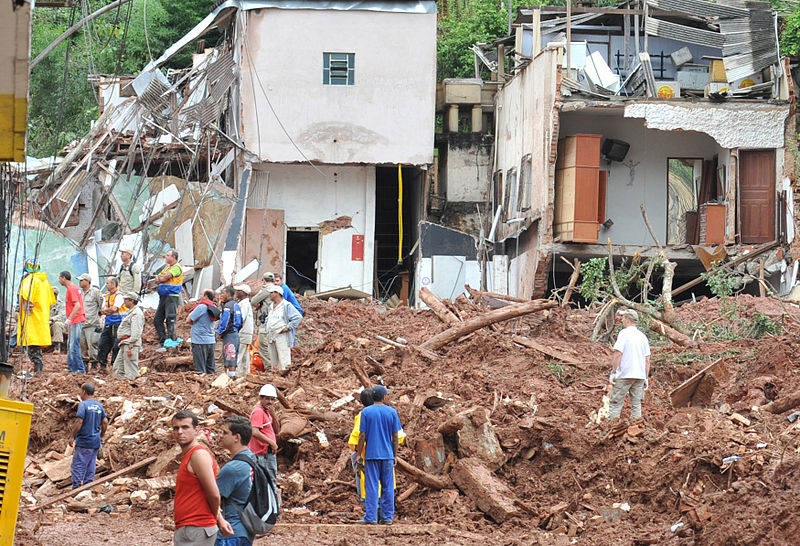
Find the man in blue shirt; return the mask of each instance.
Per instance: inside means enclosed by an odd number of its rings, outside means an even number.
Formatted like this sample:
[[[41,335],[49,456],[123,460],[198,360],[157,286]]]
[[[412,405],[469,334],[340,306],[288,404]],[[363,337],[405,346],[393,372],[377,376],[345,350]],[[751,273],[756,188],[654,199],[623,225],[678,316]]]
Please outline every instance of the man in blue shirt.
[[[371,524],[376,522],[391,525],[394,517],[394,469],[396,454],[399,442],[398,434],[402,427],[396,410],[384,404],[384,398],[390,391],[382,385],[376,385],[373,389],[373,405],[364,408],[361,413],[360,430],[356,453],[361,453],[364,448],[364,457],[358,461],[364,466],[366,495],[364,517],[359,523]],[[378,483],[383,491],[380,497],[381,521],[377,518],[378,496]]]
[[[283,291],[283,297],[302,315],[304,315],[304,311],[293,292],[287,284],[283,283],[282,279],[282,275],[279,273],[274,273],[273,276],[274,280],[274,284],[282,287]]]
[[[217,484],[222,500],[221,509],[224,518],[220,523],[220,531],[214,546],[251,546],[255,537],[249,534],[240,519],[239,511],[244,509],[249,496],[253,480],[251,466],[244,461],[236,460],[231,460],[222,467],[217,476]],[[234,456],[241,453],[246,455],[255,461],[253,453],[247,448],[251,438],[251,424],[247,418],[240,416],[235,416],[225,419],[220,443]]]
[[[97,454],[101,444],[101,438],[107,430],[108,420],[102,404],[90,398],[94,395],[95,387],[93,383],[87,382],[81,388],[81,401],[78,407],[76,416],[71,426],[71,433],[70,444],[75,446],[71,468],[72,488],[75,489],[94,480],[96,466]]]
[[[195,371],[208,374],[215,374],[214,354],[216,342],[214,326],[211,312],[216,311],[216,316],[219,316],[217,307],[213,301],[214,295],[213,291],[205,290],[203,297],[186,318],[186,322],[191,325],[191,340],[193,361]]]

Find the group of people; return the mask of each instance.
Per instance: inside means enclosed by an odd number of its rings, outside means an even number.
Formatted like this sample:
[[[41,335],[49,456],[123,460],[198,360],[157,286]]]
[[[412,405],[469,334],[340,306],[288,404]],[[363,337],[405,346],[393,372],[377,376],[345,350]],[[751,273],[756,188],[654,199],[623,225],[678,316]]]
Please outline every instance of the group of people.
[[[186,317],[186,322],[191,325],[191,340],[194,369],[201,373],[214,374],[216,370],[214,357],[217,337],[221,340],[223,363],[229,377],[246,377],[251,371],[251,361],[250,346],[256,341],[259,358],[274,371],[285,371],[291,364],[291,347],[295,345],[296,331],[304,312],[290,288],[283,283],[281,275],[268,272],[263,275],[263,288],[251,299],[252,288],[247,284],[229,285],[221,288],[216,302],[214,291],[207,290]]]
[[[120,277],[109,277],[106,281],[106,295],[93,285],[89,274],[80,275],[76,286],[69,271],[59,272],[58,283],[66,289],[63,303],[58,300],[59,291],[57,287],[52,287],[37,261],[31,260],[26,261],[19,291],[19,315],[17,319],[16,344],[26,351],[34,367],[34,374],[43,374],[42,349],[52,345],[59,352],[66,331],[66,348],[68,372],[86,373],[87,369],[107,369],[110,354],[113,371],[118,375],[134,379],[139,373],[138,357],[144,325],[144,313],[138,306],[141,287],[141,277],[137,266],[132,263],[133,250],[123,248],[121,255],[123,264]],[[136,273],[122,274],[132,270]]]
[[[253,408],[249,419],[241,416],[228,417],[224,421],[220,443],[234,458],[220,469],[211,450],[199,441],[198,418],[194,413],[184,410],[175,414],[171,422],[174,437],[181,449],[181,460],[176,481],[174,508],[175,531],[173,543],[177,546],[250,546],[255,538],[242,523],[240,513],[248,499],[253,482],[251,463],[262,469],[277,488],[276,438],[280,430],[280,421],[274,405],[277,400],[277,391],[273,385],[265,384],[259,391],[259,404]],[[249,458],[250,462],[242,460],[242,456]]]
[[[59,289],[52,287],[36,261],[27,261],[19,291],[20,309],[17,319],[17,344],[25,350],[34,367],[34,375],[43,373],[42,348],[52,346],[57,353],[65,343],[68,371],[83,374],[89,369],[106,370],[110,359],[115,374],[131,379],[139,375],[139,358],[145,321],[143,311],[138,305],[143,283],[140,266],[135,262],[132,249],[122,249],[120,253],[122,265],[117,276],[105,279],[105,294],[93,285],[90,274],[78,276],[78,285],[74,284],[70,271],[62,271],[57,280],[66,290],[64,301],[58,301]],[[291,348],[295,343],[296,330],[304,313],[294,294],[278,274],[268,272],[263,275],[263,288],[250,300],[252,290],[246,283],[222,288],[217,298],[213,291],[207,290],[185,319],[191,326],[192,355],[195,370],[202,373],[216,373],[215,352],[217,337],[222,341],[223,364],[230,377],[246,377],[251,371],[251,345],[257,342],[259,358],[274,371],[286,370],[291,364]],[[177,312],[182,302],[184,272],[177,250],[171,249],[164,254],[165,265],[155,277],[159,302],[153,319],[160,346],[173,348],[181,342],[176,333]]]

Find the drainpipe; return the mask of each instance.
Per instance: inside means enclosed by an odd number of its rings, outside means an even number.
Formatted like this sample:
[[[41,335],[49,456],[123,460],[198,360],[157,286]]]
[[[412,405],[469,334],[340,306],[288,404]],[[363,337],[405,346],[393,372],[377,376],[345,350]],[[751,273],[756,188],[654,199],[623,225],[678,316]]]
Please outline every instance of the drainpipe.
[[[402,164],[398,164],[398,255],[397,260],[398,264],[402,264],[403,229],[403,189],[402,168]]]

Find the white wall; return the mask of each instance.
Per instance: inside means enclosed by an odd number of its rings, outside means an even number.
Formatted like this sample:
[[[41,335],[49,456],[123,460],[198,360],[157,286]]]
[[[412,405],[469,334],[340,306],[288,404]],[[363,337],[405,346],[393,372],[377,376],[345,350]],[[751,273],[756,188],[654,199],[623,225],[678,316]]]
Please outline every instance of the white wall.
[[[350,285],[367,293],[372,293],[375,213],[375,167],[322,166],[323,175],[309,165],[291,165],[269,164],[255,167],[260,171],[268,172],[269,176],[254,176],[248,199],[248,207],[284,210],[286,229],[316,227],[322,222],[344,216],[352,217],[352,230],[340,230],[347,235],[326,236],[320,235],[321,244],[330,244],[332,248],[323,248],[319,254],[332,257],[322,265],[318,286],[319,291]],[[364,261],[352,261],[349,247],[352,233],[364,235]]]
[[[262,9],[247,12],[248,29],[242,59],[242,121],[245,147],[256,151],[263,161],[280,162],[306,161],[291,142],[295,142],[308,159],[329,164],[360,163],[398,163],[419,165],[432,163],[436,73],[436,14],[413,14],[388,12]],[[323,85],[323,52],[355,53],[355,86]],[[280,128],[279,119],[289,136]],[[258,77],[252,78],[254,68]]]
[[[468,146],[449,142],[447,152],[446,193],[448,202],[479,202],[491,200],[491,162],[490,147],[479,145],[474,141]]]
[[[610,229],[601,228],[598,241],[604,243],[609,236],[614,244],[655,245],[646,228],[639,207],[643,203],[650,222],[661,243],[665,245],[667,232],[667,158],[700,158],[710,160],[717,153],[720,157],[720,166],[727,162],[728,154],[727,150],[720,148],[711,136],[696,132],[667,132],[645,128],[642,121],[607,115],[592,115],[586,112],[571,114],[563,113],[561,119],[560,138],[580,133],[600,134],[607,138],[625,141],[630,144],[630,150],[622,163],[612,162],[609,168],[605,161],[601,161],[601,169],[608,169],[606,218],[613,220],[614,224]]]

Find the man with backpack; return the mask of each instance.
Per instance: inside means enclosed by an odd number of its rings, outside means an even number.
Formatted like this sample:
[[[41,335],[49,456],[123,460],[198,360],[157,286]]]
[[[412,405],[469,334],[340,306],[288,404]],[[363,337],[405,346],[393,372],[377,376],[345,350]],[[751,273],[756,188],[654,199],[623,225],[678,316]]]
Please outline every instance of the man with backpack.
[[[142,289],[142,283],[141,270],[140,266],[133,261],[133,250],[129,248],[125,248],[120,251],[122,264],[118,276],[120,290],[124,293],[135,293],[141,295]]]
[[[254,477],[251,472],[251,465],[240,459],[243,457],[254,458],[253,454],[248,448],[248,444],[251,438],[251,426],[249,420],[241,416],[225,418],[220,444],[229,451],[233,459],[221,468],[217,477],[217,484],[222,500],[220,509],[224,518],[230,525],[233,531],[233,535],[225,536],[222,531],[218,535],[214,546],[251,546],[256,536],[248,532],[241,520],[240,514],[248,500],[251,490]]]
[[[216,332],[221,339],[223,346],[222,350],[223,364],[229,377],[234,378],[236,374],[237,361],[239,344],[239,331],[242,325],[242,315],[240,307],[234,298],[234,290],[233,286],[229,285],[223,288],[220,295],[220,300],[222,307],[221,314]]]

